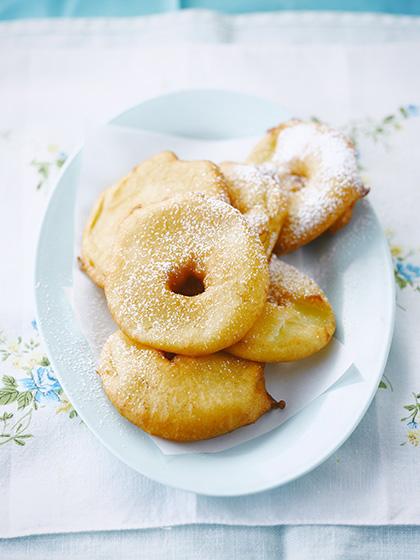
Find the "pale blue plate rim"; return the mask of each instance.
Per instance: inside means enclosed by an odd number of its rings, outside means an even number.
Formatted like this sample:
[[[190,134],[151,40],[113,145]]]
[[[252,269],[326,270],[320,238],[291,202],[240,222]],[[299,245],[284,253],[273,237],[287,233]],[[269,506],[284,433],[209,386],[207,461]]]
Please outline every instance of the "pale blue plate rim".
[[[355,420],[342,435],[341,439],[317,460],[287,477],[277,481],[272,480],[261,482],[255,481],[246,488],[211,488],[205,487],[195,488],[194,485],[169,481],[165,473],[143,472],[138,465],[133,463],[116,451],[86,419],[83,412],[79,412],[81,418],[95,435],[115,456],[138,472],[158,482],[177,488],[183,489],[210,496],[235,496],[246,495],[264,491],[291,482],[313,470],[325,461],[348,439],[363,417],[376,393],[376,388],[371,393]],[[70,396],[72,392],[60,374],[59,368],[55,367],[56,356],[50,351],[52,336],[48,329],[48,313],[42,300],[40,286],[45,278],[41,260],[45,239],[48,234],[46,230],[46,219],[49,213],[63,178],[77,159],[83,148],[83,144],[69,158],[63,167],[55,185],[50,194],[39,235],[36,255],[35,276],[35,289],[36,315],[41,336],[46,346],[53,367],[66,393]],[[395,285],[392,260],[385,235],[381,229],[380,248],[385,260],[385,267],[388,271],[387,278],[383,280],[387,288],[387,300],[385,304],[387,311],[387,317],[386,328],[383,334],[383,341],[380,364],[377,369],[376,375],[372,375],[372,379],[378,384],[386,364],[392,340],[395,316]],[[171,99],[194,96],[236,97],[270,105],[277,108],[279,112],[288,115],[281,107],[274,103],[254,96],[231,91],[217,90],[198,90],[182,90],[149,99],[120,113],[109,122],[114,124],[129,126],[126,120],[134,112],[141,107],[163,100],[171,102]],[[379,225],[376,214],[369,203],[369,211]],[[230,135],[222,134],[221,138],[242,136],[235,133]],[[146,126],[145,129],[163,132]],[[72,399],[77,408],[77,399]],[[174,133],[170,129],[166,133]],[[64,286],[57,286],[59,290]]]

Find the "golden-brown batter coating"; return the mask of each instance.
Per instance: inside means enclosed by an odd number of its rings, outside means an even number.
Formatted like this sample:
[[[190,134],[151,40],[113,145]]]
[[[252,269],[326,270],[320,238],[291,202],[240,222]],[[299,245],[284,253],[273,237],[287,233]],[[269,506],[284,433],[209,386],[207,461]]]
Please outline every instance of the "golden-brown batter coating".
[[[124,417],[150,434],[171,440],[182,441],[202,440],[218,436],[253,422],[277,404],[265,390],[263,365],[237,358],[221,352],[208,356],[195,358],[165,353],[132,342],[121,331],[117,331],[105,342],[98,371],[108,398]]]
[[[354,146],[343,134],[322,124],[297,120],[292,120],[270,130],[254,149],[247,161],[254,164],[273,163],[289,195],[288,214],[274,250],[277,255],[290,252],[311,241],[336,224],[343,224],[352,217],[346,211],[354,205],[356,201],[368,193],[368,189],[363,185],[359,176]]]
[[[241,341],[226,350],[237,356],[252,360],[264,362],[278,362],[298,360],[309,356],[320,350],[327,345],[335,331],[335,319],[333,310],[324,293],[314,281],[294,267],[283,262],[273,255],[270,264],[270,286],[267,301],[262,313],[250,330]]]
[[[231,204],[241,212],[248,220],[250,224],[257,232],[266,251],[267,256],[270,257],[282,227],[287,215],[288,195],[283,187],[274,167],[265,165],[257,165],[228,162],[223,162],[220,167],[226,179]]]
[[[105,292],[109,309],[119,327],[133,340],[159,349],[194,356],[214,353],[239,341],[252,326],[265,304],[269,281],[268,264],[261,242],[240,212],[221,200],[193,193],[144,208],[136,209],[120,226],[106,279]]]
[[[226,186],[224,179],[218,167],[209,161],[180,161],[173,152],[163,152],[137,165],[125,178],[103,192],[99,198],[93,209],[83,234],[81,262],[83,268],[91,278],[99,286],[103,288],[110,255],[118,229],[121,223],[135,207],[144,207],[166,199],[176,194],[192,192],[201,192],[227,201]]]

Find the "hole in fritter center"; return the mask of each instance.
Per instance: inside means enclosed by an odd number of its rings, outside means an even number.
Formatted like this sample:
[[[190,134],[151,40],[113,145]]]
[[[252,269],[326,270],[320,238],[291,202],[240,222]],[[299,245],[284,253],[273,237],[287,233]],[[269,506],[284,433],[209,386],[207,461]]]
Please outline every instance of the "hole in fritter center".
[[[295,192],[301,190],[305,185],[306,179],[310,178],[309,177],[309,171],[307,165],[303,161],[299,160],[294,160],[290,166],[290,170],[288,180],[288,187],[290,191]]]
[[[204,275],[192,266],[187,266],[172,273],[169,279],[169,289],[174,293],[190,297],[198,295],[205,291],[204,279]]]
[[[297,177],[299,177],[303,179],[308,178],[309,174],[309,171],[307,165],[301,160],[294,160],[291,164],[290,169],[291,175]]]
[[[168,361],[172,361],[176,356],[176,354],[174,353],[163,351],[162,352],[163,355]]]

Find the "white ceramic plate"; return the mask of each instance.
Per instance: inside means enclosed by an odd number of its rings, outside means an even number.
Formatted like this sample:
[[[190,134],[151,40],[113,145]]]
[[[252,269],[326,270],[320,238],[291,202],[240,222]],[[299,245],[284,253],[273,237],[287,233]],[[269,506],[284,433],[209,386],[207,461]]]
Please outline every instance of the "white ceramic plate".
[[[65,292],[72,283],[74,208],[76,187],[80,164],[80,152],[68,161],[51,196],[40,234],[37,256],[35,285],[38,321],[51,361],[64,389],[86,424],[110,451],[135,470],[159,482],[208,495],[243,495],[268,489],[291,481],[313,469],[331,455],[350,435],[365,413],[376,391],[388,356],[394,321],[394,281],[388,246],[382,229],[368,201],[358,204],[350,225],[334,236],[324,236],[303,249],[309,258],[309,271],[315,274],[328,295],[337,314],[337,337],[352,349],[356,365],[363,378],[359,383],[342,383],[319,398],[303,411],[279,428],[261,437],[226,451],[213,454],[163,455],[147,435],[121,417],[112,407],[101,389],[99,378],[92,384],[86,382],[94,367],[88,345],[80,331]],[[126,112],[113,121],[120,125],[195,138],[222,139],[260,134],[289,115],[283,109],[267,101],[239,94],[219,91],[185,91],[150,100]]]

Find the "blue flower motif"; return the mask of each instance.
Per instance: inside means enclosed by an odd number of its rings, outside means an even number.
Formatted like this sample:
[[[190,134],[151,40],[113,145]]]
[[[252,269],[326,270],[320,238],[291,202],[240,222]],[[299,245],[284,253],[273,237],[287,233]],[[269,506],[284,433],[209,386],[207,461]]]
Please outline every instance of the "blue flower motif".
[[[37,331],[38,331],[38,328],[36,320],[35,319],[31,321],[31,325],[34,330]]]
[[[416,429],[419,427],[419,424],[413,420],[409,422],[408,421],[407,425],[409,428]]]
[[[420,266],[416,266],[410,263],[406,264],[400,261],[396,262],[396,271],[398,275],[404,278],[407,282],[412,283],[417,279],[420,278]]]
[[[31,378],[26,378],[19,381],[27,391],[35,391],[34,398],[36,402],[40,402],[41,399],[60,401],[60,397],[58,393],[61,389],[60,383],[58,381],[54,376],[51,367],[44,367],[40,366],[33,369]]]
[[[418,116],[420,112],[418,106],[413,104],[410,104],[405,107],[405,108],[407,112],[410,116]]]
[[[407,263],[407,270],[413,274],[416,278],[420,277],[420,266],[416,266],[409,263],[408,265]]]

